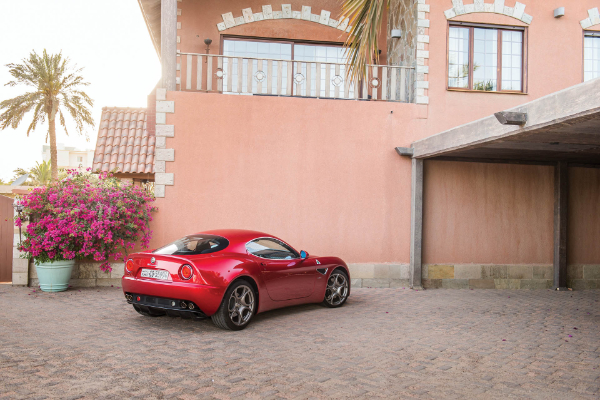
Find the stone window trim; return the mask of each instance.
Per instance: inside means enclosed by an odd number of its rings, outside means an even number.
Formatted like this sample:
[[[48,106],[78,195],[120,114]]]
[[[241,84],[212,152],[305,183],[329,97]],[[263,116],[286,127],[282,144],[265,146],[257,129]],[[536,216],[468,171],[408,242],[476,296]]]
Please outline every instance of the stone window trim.
[[[331,12],[326,10],[321,10],[320,14],[313,14],[311,6],[303,5],[300,11],[293,11],[291,4],[281,4],[281,10],[274,11],[272,5],[263,5],[260,12],[254,13],[251,7],[247,8],[241,10],[241,16],[235,17],[232,11],[222,14],[223,21],[216,24],[218,30],[221,32],[233,27],[265,20],[286,19],[294,19],[321,24],[341,31],[350,32],[352,27],[349,24],[349,18],[339,21],[331,17]]]
[[[155,177],[154,192],[156,198],[164,198],[166,194],[166,186],[170,186],[174,185],[174,173],[166,173],[166,162],[174,162],[175,156],[175,150],[171,148],[166,148],[166,137],[174,137],[175,133],[174,125],[166,125],[166,114],[175,112],[175,101],[167,101],[167,90],[159,87],[156,91],[156,129],[155,133],[156,137],[154,164]]]
[[[526,5],[517,1],[514,7],[505,6],[505,0],[495,0],[491,3],[487,3],[483,0],[473,0],[473,3],[464,5],[463,0],[452,0],[453,7],[444,12],[446,19],[450,20],[455,17],[462,15],[474,13],[493,13],[507,16],[518,20],[528,25],[532,22],[533,18],[532,16],[524,12]]]
[[[600,12],[597,6],[596,8],[589,9],[588,12],[588,17],[580,21],[580,26],[581,24],[582,29],[587,29],[591,27],[596,25],[600,25]]]
[[[452,21],[448,21],[447,36],[447,45],[446,54],[447,58],[446,67],[446,90],[453,91],[480,93],[509,94],[526,95],[528,94],[527,64],[528,52],[528,27],[522,26],[515,26],[483,24],[468,22]],[[472,87],[472,79],[473,71],[469,70],[470,78],[469,88],[449,87],[449,54],[450,46],[449,41],[450,27],[477,28],[491,28],[500,31],[519,31],[523,32],[521,55],[521,90],[495,90],[491,91],[475,90]],[[469,65],[471,65],[473,60],[473,29],[471,29],[469,39]],[[498,39],[498,53],[500,59],[501,57],[501,47],[502,41]],[[499,71],[498,75],[501,76],[502,67],[500,63],[497,67]],[[501,77],[496,83],[501,85]]]
[[[428,93],[429,87],[428,75],[429,71],[429,30],[430,24],[429,15],[430,9],[429,0],[417,0],[417,37],[416,66],[415,71],[416,75],[415,84],[415,103],[427,105],[429,101]]]

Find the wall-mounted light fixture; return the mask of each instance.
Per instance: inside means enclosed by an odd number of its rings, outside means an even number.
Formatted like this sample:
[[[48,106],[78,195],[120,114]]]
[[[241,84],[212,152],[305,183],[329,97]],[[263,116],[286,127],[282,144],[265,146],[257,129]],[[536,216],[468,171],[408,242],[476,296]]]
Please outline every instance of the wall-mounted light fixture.
[[[527,120],[527,113],[519,112],[511,112],[501,111],[494,114],[499,122],[504,125],[522,125],[526,124]]]
[[[401,30],[399,29],[392,29],[391,32],[391,38],[401,38],[402,36]]]
[[[565,7],[559,7],[554,10],[554,16],[555,18],[559,18],[565,15]]]
[[[19,219],[22,221],[21,215],[23,211],[24,207],[19,201],[15,202],[13,206],[18,214]],[[21,227],[22,223],[20,224],[19,225],[19,243],[22,243],[22,236]]]

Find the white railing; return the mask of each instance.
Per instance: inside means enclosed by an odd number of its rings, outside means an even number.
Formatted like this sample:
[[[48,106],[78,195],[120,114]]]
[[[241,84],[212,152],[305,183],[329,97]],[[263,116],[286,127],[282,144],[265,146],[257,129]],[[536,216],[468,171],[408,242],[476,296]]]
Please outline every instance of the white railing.
[[[344,99],[366,99],[405,102],[412,102],[412,88],[414,68],[403,66],[368,65],[368,77],[359,81],[348,81],[346,77],[346,65],[337,63],[253,58],[203,54],[181,53],[181,78],[178,78],[178,89],[185,91],[202,91],[232,94],[290,96]]]

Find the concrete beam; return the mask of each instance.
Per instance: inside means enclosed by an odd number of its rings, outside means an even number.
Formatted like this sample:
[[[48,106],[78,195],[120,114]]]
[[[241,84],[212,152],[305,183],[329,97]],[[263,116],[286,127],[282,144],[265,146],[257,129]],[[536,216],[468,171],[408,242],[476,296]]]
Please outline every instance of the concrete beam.
[[[400,147],[396,147],[395,149],[397,153],[401,156],[407,156],[412,157],[413,153],[413,149],[412,148]]]
[[[422,288],[422,237],[423,215],[423,160],[412,158],[412,165],[411,188],[411,224],[410,249],[409,282],[411,288],[417,289]]]
[[[411,146],[414,150],[413,156],[417,158],[426,158],[450,154],[452,151],[473,148],[497,140],[530,132],[577,118],[600,113],[600,85],[600,79],[594,79],[562,90],[505,111],[527,114],[527,122],[524,126],[508,125],[500,125],[494,115],[489,116],[448,130],[415,142]]]
[[[554,171],[554,250],[553,273],[553,287],[557,290],[565,290],[567,277],[567,233],[568,195],[568,164],[565,162],[558,162]]]
[[[176,57],[177,51],[176,47],[177,43],[177,0],[161,0],[161,55],[162,77],[162,84],[160,86],[168,91],[176,91],[176,70],[177,66]]]

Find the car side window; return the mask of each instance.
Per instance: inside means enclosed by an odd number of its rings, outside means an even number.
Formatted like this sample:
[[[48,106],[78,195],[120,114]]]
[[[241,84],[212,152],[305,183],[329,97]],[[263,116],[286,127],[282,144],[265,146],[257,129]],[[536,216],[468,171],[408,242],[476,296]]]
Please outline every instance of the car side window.
[[[298,258],[299,256],[293,249],[282,242],[272,239],[264,238],[260,238],[247,243],[246,248],[250,254],[267,259],[282,260]]]

